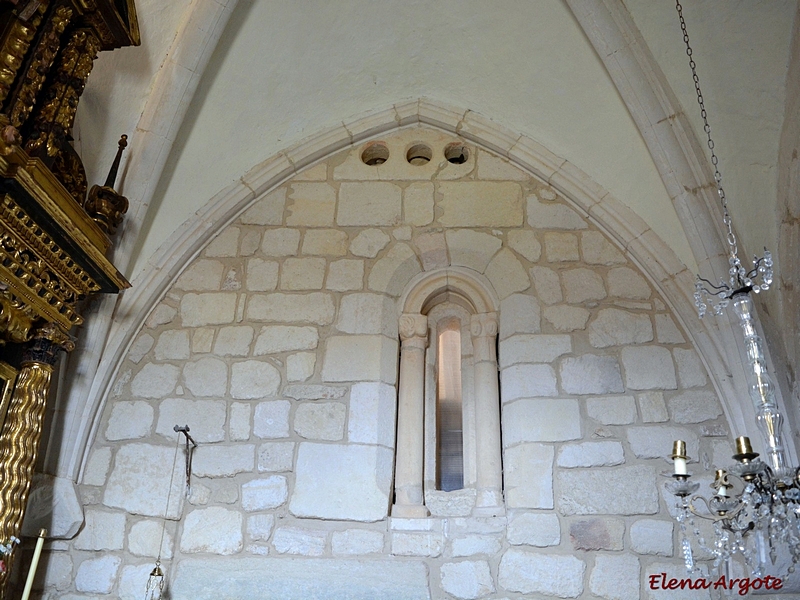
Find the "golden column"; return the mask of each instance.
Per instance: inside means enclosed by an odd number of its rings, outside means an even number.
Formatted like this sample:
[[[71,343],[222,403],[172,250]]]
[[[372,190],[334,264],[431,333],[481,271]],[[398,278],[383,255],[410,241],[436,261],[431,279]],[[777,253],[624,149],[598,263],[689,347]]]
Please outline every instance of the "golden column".
[[[19,537],[22,526],[23,518],[42,431],[42,425],[53,368],[60,350],[71,351],[75,345],[66,334],[53,324],[48,324],[35,332],[32,340],[24,349],[21,365],[5,422],[0,437],[0,541],[8,541],[12,536]],[[0,574],[0,599],[5,597],[4,589],[13,561],[13,551],[6,559],[6,571]]]

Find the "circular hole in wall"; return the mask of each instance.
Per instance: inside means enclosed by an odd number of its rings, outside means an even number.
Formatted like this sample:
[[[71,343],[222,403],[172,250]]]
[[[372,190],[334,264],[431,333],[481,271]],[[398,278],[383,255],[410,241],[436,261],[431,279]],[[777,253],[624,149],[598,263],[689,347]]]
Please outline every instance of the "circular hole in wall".
[[[362,152],[361,157],[362,162],[369,166],[376,166],[385,163],[389,157],[389,151],[386,145],[382,143],[372,143],[365,148]]]
[[[421,143],[415,143],[408,149],[406,157],[408,162],[413,165],[417,166],[426,164],[432,159],[432,150],[427,144]]]
[[[447,161],[453,164],[464,164],[469,158],[469,149],[461,143],[455,142],[457,143],[452,143],[446,146],[444,150],[444,155]]]

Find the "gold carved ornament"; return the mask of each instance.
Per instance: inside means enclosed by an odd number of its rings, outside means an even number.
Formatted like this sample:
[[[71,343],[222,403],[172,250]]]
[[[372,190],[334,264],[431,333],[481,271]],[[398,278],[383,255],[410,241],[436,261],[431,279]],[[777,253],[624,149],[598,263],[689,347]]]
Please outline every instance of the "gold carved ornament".
[[[19,69],[40,24],[49,3],[49,0],[43,0],[38,7],[33,15],[20,15],[28,17],[26,19],[13,17],[12,16],[3,38],[0,42],[0,102],[5,101],[14,83]]]

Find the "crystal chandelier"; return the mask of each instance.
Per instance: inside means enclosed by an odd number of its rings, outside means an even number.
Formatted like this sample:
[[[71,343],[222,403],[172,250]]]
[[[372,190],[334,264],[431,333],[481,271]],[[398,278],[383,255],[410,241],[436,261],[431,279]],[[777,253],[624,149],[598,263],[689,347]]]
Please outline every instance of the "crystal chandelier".
[[[686,466],[687,457],[685,441],[675,440],[671,457],[674,462],[674,472],[665,487],[676,496],[681,550],[688,571],[697,571],[691,539],[708,556],[713,557],[714,571],[727,573],[731,557],[740,554],[751,574],[759,577],[780,559],[791,561],[787,570],[791,574],[800,558],[800,470],[788,465],[781,435],[783,417],[778,409],[772,380],[768,373],[761,340],[756,331],[750,294],[768,290],[773,280],[773,265],[771,254],[765,249],[763,257],[755,257],[749,270],[740,260],[713,142],[680,1],[676,5],[711,157],[717,190],[721,202],[729,252],[729,278],[716,284],[697,276],[694,298],[701,319],[708,311],[719,316],[731,302],[743,334],[748,364],[748,385],[751,398],[755,405],[757,425],[764,439],[765,461],[760,460],[747,437],[737,437],[733,465],[717,471],[712,487],[716,493],[709,499],[694,494],[701,484],[692,481]],[[711,521],[714,538],[706,540],[700,530],[698,518]]]

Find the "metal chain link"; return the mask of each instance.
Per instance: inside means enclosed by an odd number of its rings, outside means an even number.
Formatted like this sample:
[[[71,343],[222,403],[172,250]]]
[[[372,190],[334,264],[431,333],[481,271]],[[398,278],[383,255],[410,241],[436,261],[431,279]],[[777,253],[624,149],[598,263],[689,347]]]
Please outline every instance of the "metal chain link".
[[[701,116],[704,124],[703,128],[707,136],[707,143],[711,156],[711,162],[714,168],[714,177],[717,187],[718,194],[723,208],[723,220],[727,229],[727,241],[731,249],[732,255],[736,255],[738,251],[736,238],[732,229],[732,224],[728,209],[726,196],[722,184],[722,177],[718,167],[718,158],[715,152],[715,145],[711,135],[711,128],[708,119],[703,96],[701,91],[692,49],[690,45],[688,33],[682,11],[682,6],[679,0],[676,0],[676,8],[679,18],[684,41],[693,79]]]

